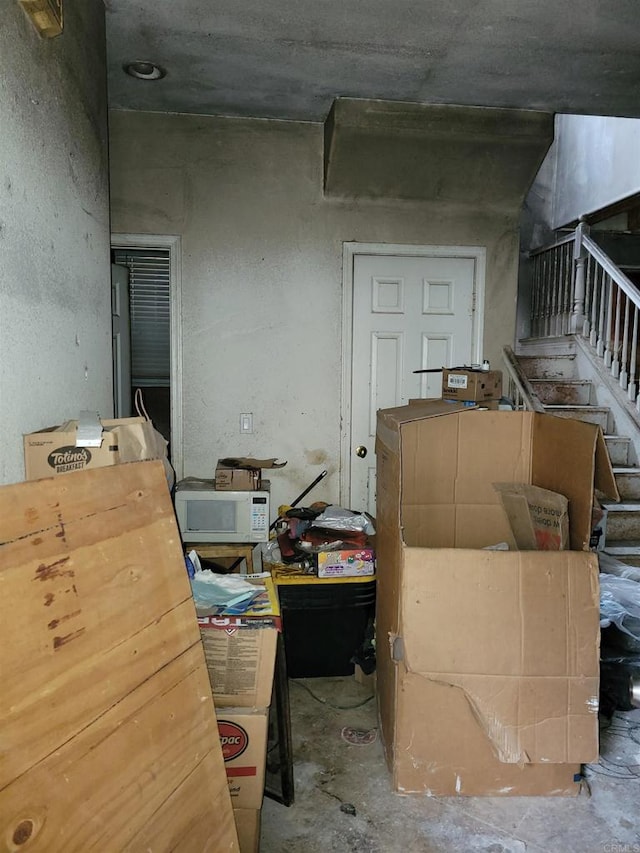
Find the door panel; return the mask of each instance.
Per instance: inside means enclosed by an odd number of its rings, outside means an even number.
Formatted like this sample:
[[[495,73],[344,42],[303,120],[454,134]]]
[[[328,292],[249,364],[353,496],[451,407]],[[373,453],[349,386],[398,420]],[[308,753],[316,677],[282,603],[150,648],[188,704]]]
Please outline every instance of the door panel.
[[[374,449],[377,409],[404,405],[412,398],[440,397],[442,374],[414,374],[414,370],[468,364],[473,361],[474,341],[474,306],[476,271],[476,258],[465,257],[360,255],[354,255],[351,397],[351,507],[375,513],[375,460]]]

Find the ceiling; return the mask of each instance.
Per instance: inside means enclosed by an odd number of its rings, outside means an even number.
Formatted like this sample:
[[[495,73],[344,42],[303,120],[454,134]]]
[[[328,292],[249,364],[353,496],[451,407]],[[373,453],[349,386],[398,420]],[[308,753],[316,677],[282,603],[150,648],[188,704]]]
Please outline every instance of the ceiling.
[[[635,117],[640,117],[640,17],[637,0],[581,0],[580,4],[552,0],[211,0],[106,0],[110,106],[116,109],[163,111],[315,121],[324,121],[336,96],[422,103],[490,106]],[[166,68],[167,77],[155,82],[132,79],[121,70],[124,62],[148,59]]]

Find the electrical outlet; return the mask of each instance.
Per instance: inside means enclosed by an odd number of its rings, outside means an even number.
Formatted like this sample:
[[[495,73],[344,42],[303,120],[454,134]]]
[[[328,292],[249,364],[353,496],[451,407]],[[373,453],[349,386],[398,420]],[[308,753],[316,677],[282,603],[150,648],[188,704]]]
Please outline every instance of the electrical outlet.
[[[240,413],[240,433],[249,434],[253,433],[253,417],[252,413]]]

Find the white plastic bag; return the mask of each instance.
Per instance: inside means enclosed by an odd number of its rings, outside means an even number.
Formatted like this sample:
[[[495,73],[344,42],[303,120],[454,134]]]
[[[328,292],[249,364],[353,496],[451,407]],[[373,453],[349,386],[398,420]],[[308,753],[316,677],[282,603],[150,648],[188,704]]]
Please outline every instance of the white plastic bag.
[[[600,573],[600,627],[607,627],[612,624],[635,640],[640,642],[640,584],[636,581],[610,574]]]

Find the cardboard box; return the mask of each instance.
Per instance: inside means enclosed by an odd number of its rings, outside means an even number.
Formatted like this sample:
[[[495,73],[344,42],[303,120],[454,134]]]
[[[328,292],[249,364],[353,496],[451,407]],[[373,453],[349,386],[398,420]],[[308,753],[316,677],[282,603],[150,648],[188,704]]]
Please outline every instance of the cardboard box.
[[[499,493],[518,550],[563,550],[568,547],[569,535],[568,502],[565,496],[533,485],[520,483],[495,483],[494,487]]]
[[[78,435],[78,420],[70,420],[61,425],[48,427],[38,432],[23,436],[26,480],[32,480],[77,471],[111,466],[119,463],[161,458],[159,446],[153,446],[157,440],[166,448],[166,442],[153,428],[150,422],[142,417],[107,419],[98,422],[102,427],[102,441],[100,446],[76,446]]]
[[[278,630],[274,627],[248,627],[244,624],[230,626],[228,618],[200,617],[199,622],[209,677],[216,707],[266,708],[270,705],[273,681]]]
[[[445,369],[443,371],[442,398],[446,400],[483,402],[481,401],[498,400],[502,395],[502,373],[498,371],[489,371],[457,369]]]
[[[261,815],[261,809],[234,809],[233,813],[235,821],[238,838],[240,853],[259,853],[260,843]]]
[[[207,609],[196,608],[209,676],[216,707],[268,708],[271,701],[278,633],[281,629],[280,609],[274,582],[270,575],[244,576],[249,581],[265,585],[266,591],[252,609],[241,615],[219,616],[207,615]]]
[[[250,491],[259,491],[261,488],[261,469],[233,468],[224,467],[218,464],[215,473],[215,486],[217,490]]]
[[[318,562],[318,577],[347,577],[370,576],[375,574],[375,556],[373,550],[369,548],[351,549],[336,551],[319,552],[317,556]]]
[[[580,764],[598,759],[599,592],[597,556],[588,550],[594,484],[611,497],[618,496],[600,428],[590,424],[531,412],[486,412],[437,401],[378,412],[377,441],[377,691],[383,743],[395,790],[436,795],[576,795]],[[510,552],[481,550],[511,537],[510,527],[492,484],[496,482],[529,482],[565,495],[569,500],[571,550],[554,552]]]
[[[114,430],[121,421],[111,420],[102,421],[104,437],[101,447],[76,447],[77,427],[78,421],[68,421],[61,425],[52,426],[23,437],[26,480],[32,480],[68,472],[110,466],[118,463],[118,436]],[[130,422],[140,422],[141,418],[130,418]]]
[[[233,809],[261,809],[264,791],[268,722],[268,711],[264,709],[255,711],[248,711],[244,709],[224,709],[217,712],[218,728]]]

